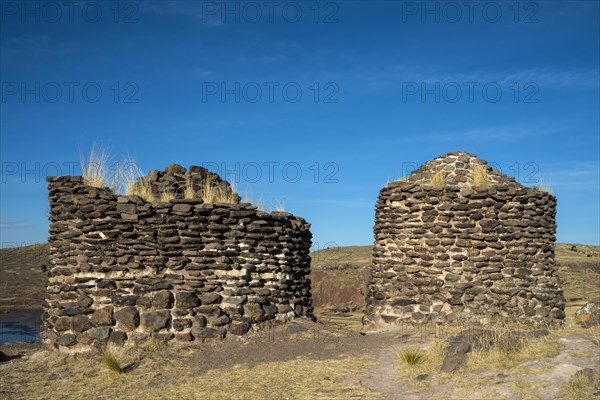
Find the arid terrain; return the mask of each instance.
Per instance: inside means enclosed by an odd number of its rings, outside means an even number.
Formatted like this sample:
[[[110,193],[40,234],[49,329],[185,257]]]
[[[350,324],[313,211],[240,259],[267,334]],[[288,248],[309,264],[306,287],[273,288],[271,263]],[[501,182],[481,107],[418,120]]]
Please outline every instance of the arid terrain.
[[[313,264],[312,280],[317,321],[301,319],[282,325],[268,325],[244,338],[190,345],[150,341],[140,346],[102,349],[92,354],[69,356],[46,350],[44,345],[16,343],[1,345],[0,350],[11,359],[0,364],[0,397],[10,399],[95,398],[270,399],[595,399],[600,398],[600,329],[582,328],[574,322],[574,311],[600,293],[599,247],[567,244],[558,244],[557,255],[567,304],[565,325],[558,327],[532,327],[513,325],[499,325],[491,328],[494,340],[469,352],[465,363],[452,373],[440,372],[448,339],[470,326],[437,326],[433,324],[375,332],[361,332],[361,310],[371,254],[371,246],[341,247],[321,250],[312,254]],[[0,289],[0,306],[3,310],[39,308],[44,296],[44,275],[40,266],[46,262],[46,245],[1,250]],[[543,334],[528,335],[524,340],[514,341],[510,332],[535,331]]]

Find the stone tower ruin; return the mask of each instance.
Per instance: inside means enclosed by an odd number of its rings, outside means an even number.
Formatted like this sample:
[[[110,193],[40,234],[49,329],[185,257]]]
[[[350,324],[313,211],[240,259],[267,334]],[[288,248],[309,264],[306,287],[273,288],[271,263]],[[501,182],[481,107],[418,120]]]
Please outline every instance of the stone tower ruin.
[[[48,282],[42,338],[60,349],[75,351],[97,345],[143,340],[150,337],[161,340],[191,341],[242,335],[268,321],[312,315],[309,250],[311,246],[310,225],[303,219],[284,212],[265,212],[248,203],[241,203],[226,181],[202,167],[192,166],[189,170],[174,164],[163,171],[153,171],[135,184],[144,184],[151,199],[170,192],[171,199],[151,202],[137,195],[121,196],[109,189],[89,186],[81,176],[49,177],[50,225]],[[209,203],[199,196],[191,198],[185,195],[186,188],[199,193],[208,179],[216,189],[233,195],[232,203]]]
[[[472,154],[461,152],[450,152],[425,163],[406,178],[390,183],[380,191],[375,210],[373,261],[363,324],[375,328],[388,324],[421,323],[431,320],[485,322],[498,317],[530,321],[539,320],[560,320],[564,318],[564,301],[554,256],[556,199],[552,194],[537,188],[527,188],[493,168]]]

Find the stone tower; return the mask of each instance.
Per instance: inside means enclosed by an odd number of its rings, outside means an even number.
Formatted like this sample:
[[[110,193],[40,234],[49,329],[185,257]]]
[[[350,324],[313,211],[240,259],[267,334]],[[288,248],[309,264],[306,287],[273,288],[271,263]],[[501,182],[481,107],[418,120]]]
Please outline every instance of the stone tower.
[[[544,319],[564,319],[564,301],[554,256],[556,199],[552,194],[536,188],[527,188],[493,168],[472,154],[461,152],[450,152],[425,163],[406,178],[390,183],[380,191],[375,212],[374,251],[364,324],[373,328],[406,322],[447,321],[483,322],[500,317],[532,321]]]

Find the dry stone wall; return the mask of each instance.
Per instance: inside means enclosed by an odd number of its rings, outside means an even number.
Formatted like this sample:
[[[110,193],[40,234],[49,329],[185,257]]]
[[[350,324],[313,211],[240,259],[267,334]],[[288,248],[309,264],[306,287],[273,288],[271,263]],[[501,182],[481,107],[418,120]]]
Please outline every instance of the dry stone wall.
[[[141,340],[151,337],[162,340],[191,341],[242,335],[264,322],[312,315],[309,250],[311,245],[310,225],[303,219],[284,212],[261,212],[248,203],[234,204],[204,204],[202,199],[176,199],[166,203],[152,204],[137,196],[117,196],[110,189],[86,186],[80,176],[48,177],[50,208],[50,263],[44,319],[43,339],[61,349],[74,350],[108,342],[120,343]]]
[[[425,164],[407,179],[390,183],[380,191],[375,211],[375,235],[374,254],[364,324],[373,327],[395,324],[434,321],[456,321],[485,322],[499,317],[532,321],[541,319],[560,320],[564,318],[564,301],[554,257],[556,197],[544,191],[525,187],[488,166],[486,162],[469,153],[453,152],[441,156]],[[473,172],[475,164],[487,170],[489,185],[474,186]],[[444,184],[432,186],[431,177],[442,170],[446,179]]]

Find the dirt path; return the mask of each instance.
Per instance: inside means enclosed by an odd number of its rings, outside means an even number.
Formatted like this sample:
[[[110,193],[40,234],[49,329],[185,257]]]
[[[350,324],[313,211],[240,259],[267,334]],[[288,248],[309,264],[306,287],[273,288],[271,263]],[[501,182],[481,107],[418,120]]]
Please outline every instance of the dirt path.
[[[405,341],[399,339],[400,335],[371,334],[372,337],[379,336],[381,341],[390,340],[389,345],[377,349],[365,347],[364,351],[376,351],[376,363],[363,374],[346,378],[346,382],[358,382],[381,394],[384,400],[457,399],[469,399],[478,400],[489,397],[489,392],[494,392],[506,399],[518,399],[531,398],[545,400],[556,399],[561,389],[579,371],[587,369],[600,373],[600,349],[591,336],[582,334],[566,334],[558,337],[558,341],[564,346],[557,357],[523,362],[518,367],[506,372],[491,371],[471,372],[458,372],[461,381],[471,379],[475,381],[482,380],[486,381],[485,388],[469,387],[461,388],[460,385],[437,380],[427,376],[421,376],[416,379],[426,379],[430,383],[415,393],[409,382],[400,379],[399,368],[403,368],[397,357],[399,351],[407,349],[426,349],[432,341],[416,336]],[[534,391],[527,396],[514,388],[522,382],[529,382]],[[594,398],[600,398],[599,390]]]

